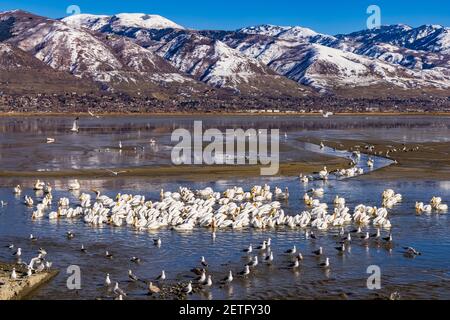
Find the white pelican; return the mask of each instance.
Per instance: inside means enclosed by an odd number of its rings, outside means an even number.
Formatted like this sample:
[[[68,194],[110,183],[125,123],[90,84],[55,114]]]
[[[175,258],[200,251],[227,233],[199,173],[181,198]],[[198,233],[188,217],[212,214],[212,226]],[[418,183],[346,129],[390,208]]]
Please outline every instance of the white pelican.
[[[13,193],[19,195],[20,195],[22,191],[22,189],[20,185],[18,185],[14,188]]]
[[[308,176],[304,176],[303,174],[300,174],[300,181],[303,183],[308,183],[309,181],[309,180]]]
[[[75,180],[69,183],[68,185],[69,191],[73,191],[80,190],[81,187],[80,184],[76,178]]]
[[[35,183],[33,188],[35,191],[39,191],[44,189],[45,185],[46,184],[38,179]]]
[[[319,171],[319,175],[321,179],[325,180],[328,179],[328,171],[326,166],[324,166],[323,170]]]

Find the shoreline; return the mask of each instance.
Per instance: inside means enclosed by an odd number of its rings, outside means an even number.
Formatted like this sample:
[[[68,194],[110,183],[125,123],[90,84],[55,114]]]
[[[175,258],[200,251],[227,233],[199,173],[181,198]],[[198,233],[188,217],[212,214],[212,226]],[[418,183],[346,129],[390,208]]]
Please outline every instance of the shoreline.
[[[362,153],[369,155],[380,156],[398,162],[394,164],[359,176],[357,177],[361,179],[390,179],[394,180],[405,179],[425,179],[435,181],[443,181],[450,180],[450,158],[447,156],[450,152],[450,142],[420,143],[408,143],[404,144],[387,140],[370,140],[335,139],[333,140],[323,139],[324,144],[335,149],[349,151],[358,150]],[[382,151],[381,155],[370,153],[361,146],[366,145],[374,145],[376,153]],[[319,144],[321,139],[310,138],[301,141]],[[397,150],[389,153],[388,157],[385,156],[386,152],[395,148]],[[416,147],[420,148],[417,150],[411,150]],[[404,147],[408,151],[401,151]],[[360,146],[360,148],[355,148],[355,146]]]
[[[93,114],[100,116],[109,116],[113,117],[118,116],[156,116],[167,117],[190,116],[253,116],[266,116],[270,117],[275,116],[322,116],[322,114],[317,112],[280,112],[276,113],[264,112],[220,112],[214,111],[212,112],[96,112]],[[332,119],[333,117],[360,116],[440,116],[450,116],[450,112],[342,112],[323,119]],[[4,112],[0,114],[0,118],[9,117],[15,117],[22,116],[26,117],[41,116],[48,116],[52,117],[61,116],[90,116],[88,112]]]
[[[244,177],[253,177],[260,176],[260,168],[266,166],[252,165],[245,166],[239,165],[215,165],[213,166],[170,166],[148,167],[124,168],[113,168],[118,171],[127,171],[116,176],[104,169],[74,170],[52,171],[0,171],[0,178],[39,178],[43,177],[50,178],[118,178],[143,177],[149,177],[156,178],[167,177],[198,178],[198,176],[214,178],[230,177],[230,174],[238,175]],[[349,163],[348,159],[328,156],[319,160],[307,162],[298,162],[280,163],[278,174],[273,176],[266,176],[267,178],[285,176],[297,176],[301,173],[309,174],[320,170],[325,165],[332,170],[349,167]]]
[[[25,269],[22,265],[14,264],[0,263],[0,283],[4,283],[0,287],[0,300],[17,300],[26,299],[28,295],[29,295],[40,287],[53,279],[59,272],[58,270],[54,270],[40,273],[35,273],[28,277]],[[15,268],[18,275],[18,280],[11,280],[9,276],[13,268]]]

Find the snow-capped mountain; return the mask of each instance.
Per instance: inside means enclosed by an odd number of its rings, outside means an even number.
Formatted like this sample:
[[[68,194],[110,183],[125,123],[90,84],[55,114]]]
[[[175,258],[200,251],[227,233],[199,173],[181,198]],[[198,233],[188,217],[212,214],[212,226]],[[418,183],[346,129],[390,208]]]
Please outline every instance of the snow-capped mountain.
[[[7,90],[8,92],[21,93],[56,93],[78,91],[82,92],[95,91],[92,87],[91,81],[82,81],[73,77],[67,73],[55,70],[45,64],[41,61],[18,48],[9,44],[0,42],[0,91]]]
[[[425,25],[415,28],[405,25],[395,25],[391,26],[383,26],[378,28],[351,33],[347,35],[338,35],[336,37],[343,41],[352,41],[366,44],[385,43],[414,50],[420,50],[430,52],[435,52],[445,54],[450,54],[450,29],[439,25]]]
[[[258,26],[250,27],[240,29],[236,32],[241,33],[266,36],[275,38],[279,40],[300,41],[306,41],[314,43],[333,43],[338,41],[335,37],[315,32],[314,30],[308,28],[297,26],[285,26],[263,25]]]
[[[163,92],[201,95],[212,87],[221,92],[254,96],[277,97],[302,97],[316,92],[329,94],[353,91],[357,95],[369,93],[373,96],[383,96],[409,92],[412,96],[426,92],[447,96],[450,86],[450,29],[437,25],[427,25],[416,28],[405,25],[395,25],[360,31],[344,35],[325,35],[305,27],[265,25],[244,28],[234,31],[205,31],[189,30],[161,16],[139,13],[123,13],[111,16],[83,14],[70,16],[61,20],[49,19],[20,11],[0,12],[0,39],[3,61],[0,67],[6,70],[6,59],[8,50],[16,51],[9,60],[10,65],[21,69],[21,63],[14,64],[23,54],[31,59],[28,64],[44,67],[58,74],[95,82],[103,90],[150,94]]]
[[[112,30],[126,28],[162,29],[166,29],[170,28],[177,29],[185,29],[183,27],[170,20],[158,15],[154,15],[139,13],[123,13],[111,16],[84,14],[73,15],[63,19],[64,22],[73,27],[85,27],[97,31],[101,31],[104,27]]]
[[[190,75],[194,78],[216,88],[230,89],[239,92],[252,93],[257,92],[264,93],[272,89],[275,95],[283,94],[302,95],[309,90],[285,78],[278,75],[261,62],[245,55],[238,51],[231,48],[220,40],[210,38],[196,31],[170,27],[165,29],[141,27],[129,27],[129,25],[116,23],[114,19],[109,19],[102,16],[97,17],[82,15],[81,17],[73,16],[62,20],[70,25],[79,24],[85,28],[131,39],[143,47],[155,53],[173,65],[177,70]]]
[[[18,11],[10,13],[0,14],[0,25],[8,26],[10,36],[4,41],[15,46],[20,49],[31,54],[55,70],[67,72],[79,78],[90,79],[100,84],[104,89],[113,90],[118,88],[141,92],[154,91],[158,88],[164,89],[168,86],[176,90],[184,88],[187,82],[192,86],[184,91],[190,91],[195,88],[205,90],[204,86],[186,75],[182,74],[163,59],[154,53],[125,38],[112,37],[82,29],[72,27],[62,21],[45,18]]]

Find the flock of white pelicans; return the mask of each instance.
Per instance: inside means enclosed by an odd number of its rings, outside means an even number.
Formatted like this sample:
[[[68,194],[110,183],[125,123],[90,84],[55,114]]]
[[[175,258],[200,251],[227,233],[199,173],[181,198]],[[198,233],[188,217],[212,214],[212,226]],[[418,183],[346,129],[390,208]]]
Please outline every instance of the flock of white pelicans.
[[[32,215],[33,220],[47,215],[49,219],[74,218],[81,218],[90,225],[108,224],[116,227],[131,226],[139,230],[157,230],[166,226],[178,231],[188,231],[198,227],[217,229],[241,229],[251,227],[257,229],[271,229],[282,226],[293,228],[315,228],[319,230],[326,230],[331,227],[342,227],[352,223],[362,227],[371,225],[388,230],[391,226],[387,211],[402,200],[402,195],[389,188],[382,193],[382,203],[380,207],[358,204],[351,213],[344,197],[335,196],[333,209],[319,199],[325,194],[323,188],[312,189],[304,194],[303,199],[309,209],[295,215],[286,215],[279,201],[289,199],[289,191],[287,187],[283,190],[276,186],[273,192],[268,184],[253,186],[249,192],[240,187],[229,188],[222,193],[216,192],[210,187],[194,191],[186,187],[179,187],[178,192],[165,192],[161,189],[159,201],[149,201],[142,195],[118,194],[113,198],[101,194],[96,190],[92,190],[96,195],[94,200],[90,193],[82,193],[79,197],[79,203],[74,207],[70,207],[70,198],[63,197],[58,200],[58,210],[48,211],[53,201],[51,185],[38,180],[33,189],[45,193]],[[417,213],[430,213],[434,210],[440,213],[447,213],[448,207],[440,197],[433,197],[428,205],[417,201],[415,207]],[[28,207],[34,207],[34,199],[26,195],[23,200]],[[69,185],[69,190],[80,190],[80,183],[76,180]],[[13,189],[15,194],[19,194],[23,191],[19,185]]]
[[[402,201],[402,195],[389,188],[383,192],[381,206],[377,207],[358,204],[351,213],[343,197],[335,196],[332,209],[319,199],[325,194],[323,188],[311,189],[302,197],[308,209],[293,216],[285,214],[280,201],[289,199],[289,190],[276,187],[273,191],[269,185],[253,186],[249,192],[240,187],[229,188],[222,193],[216,192],[211,187],[194,191],[182,186],[177,192],[165,192],[161,189],[159,201],[149,201],[143,195],[117,194],[113,199],[94,190],[95,198],[89,193],[82,193],[75,207],[70,207],[69,198],[63,197],[58,200],[58,208],[55,212],[48,210],[53,200],[51,185],[38,180],[34,185],[34,189],[43,193],[42,199],[37,205],[32,215],[32,219],[38,219],[46,216],[50,219],[83,219],[85,223],[94,226],[105,224],[116,227],[129,226],[139,230],[157,230],[161,228],[170,228],[177,231],[190,231],[197,227],[210,228],[215,238],[215,230],[230,228],[235,229],[251,228],[268,230],[280,227],[295,228],[308,228],[312,230],[306,233],[306,238],[315,238],[314,229],[324,231],[330,228],[341,228],[342,244],[335,249],[343,253],[346,244],[351,241],[351,232],[358,232],[363,242],[373,238],[389,243],[393,241],[390,230],[391,226],[388,210]],[[418,201],[415,206],[418,214],[435,212],[444,213],[448,208],[439,197],[433,197],[429,205]],[[255,250],[267,252],[263,259],[270,264],[273,260],[273,253],[270,248],[271,242],[270,238],[257,247],[250,246],[242,251],[249,255]],[[207,287],[212,285],[211,275],[207,275],[205,268],[196,268],[192,270],[199,275],[198,284]],[[258,264],[258,256],[256,254],[239,274],[246,277]],[[304,256],[294,247],[285,252],[295,257],[292,267],[297,269]],[[45,265],[43,257],[45,250],[41,249],[39,256],[35,258],[42,270],[50,265]],[[113,291],[120,300],[126,295],[116,282]],[[157,293],[161,290],[150,281],[148,287],[149,293]],[[361,230],[370,226],[377,228],[377,233],[372,235]],[[80,185],[77,180],[68,185],[70,190],[80,190]],[[25,195],[25,204],[30,207],[34,207],[34,199]],[[324,256],[324,261],[319,265],[324,268],[330,268],[329,258]],[[421,255],[414,248],[406,247],[406,254]],[[222,281],[223,285],[233,281],[232,271]],[[182,291],[188,294],[193,291],[191,280]],[[344,227],[352,224],[358,228],[345,234]],[[108,287],[112,287],[109,273],[104,281]],[[14,190],[15,195],[20,195],[23,191],[18,185]],[[137,277],[129,270],[129,278],[133,281],[138,281]],[[314,254],[320,258],[323,254],[321,246]],[[389,231],[388,237],[381,237],[381,229]],[[162,281],[166,276],[163,270],[157,280]],[[203,256],[200,262],[203,267],[208,266]],[[155,239],[155,245],[161,246],[161,239]],[[35,269],[29,265],[28,270],[29,275]],[[68,238],[73,237],[73,233],[67,232]],[[20,247],[15,254],[21,256]],[[111,258],[111,254],[106,251],[106,257]],[[133,257],[132,261],[139,261],[139,258]],[[82,245],[81,251],[87,251]],[[13,277],[17,277],[14,269]]]

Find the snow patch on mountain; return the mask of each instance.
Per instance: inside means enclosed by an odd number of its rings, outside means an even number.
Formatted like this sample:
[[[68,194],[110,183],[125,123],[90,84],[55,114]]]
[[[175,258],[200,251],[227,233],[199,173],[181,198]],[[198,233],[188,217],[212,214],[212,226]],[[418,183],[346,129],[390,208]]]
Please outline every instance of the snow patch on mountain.
[[[179,29],[185,29],[183,27],[170,20],[158,15],[139,13],[121,13],[113,16],[97,15],[85,14],[73,15],[63,19],[62,21],[74,27],[82,26],[97,31],[107,26],[111,28],[133,28],[156,29],[164,29],[168,28]]]

